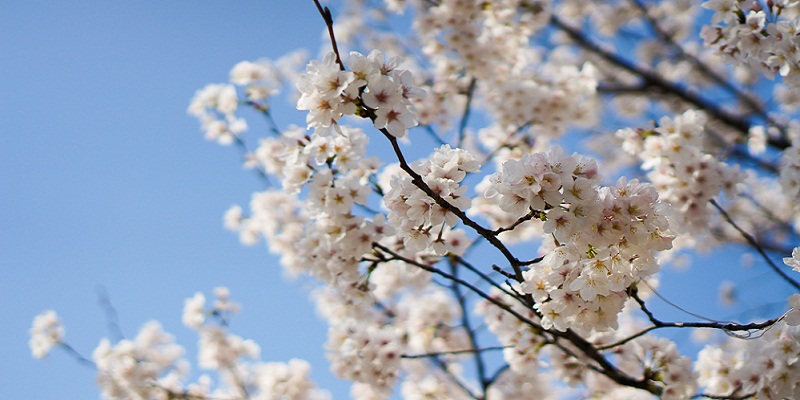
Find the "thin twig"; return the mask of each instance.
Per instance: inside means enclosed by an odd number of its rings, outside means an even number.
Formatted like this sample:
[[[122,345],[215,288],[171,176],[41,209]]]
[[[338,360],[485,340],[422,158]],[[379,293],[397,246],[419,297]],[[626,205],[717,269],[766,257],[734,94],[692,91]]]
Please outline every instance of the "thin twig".
[[[250,100],[246,100],[243,104],[250,106],[254,109],[262,114],[270,125],[270,131],[276,136],[280,137],[283,133],[281,131],[269,110],[269,106],[260,103],[255,101]]]
[[[480,347],[475,333],[471,325],[469,318],[469,311],[466,304],[466,300],[462,293],[460,285],[453,281],[450,286],[455,296],[461,310],[461,322],[463,327],[466,331],[470,344],[473,349],[479,349]],[[483,394],[485,398],[488,387],[484,361],[480,351],[474,351],[473,356],[476,366],[477,374]],[[457,278],[458,276],[458,264],[455,258],[450,258],[450,264],[451,274]]]
[[[81,364],[95,369],[97,368],[95,363],[81,354],[70,345],[60,341],[57,345],[68,353],[72,357]]]
[[[499,273],[505,277],[510,279],[514,279],[514,275],[504,270],[498,266],[496,265],[492,265],[492,268],[494,271]]]
[[[458,261],[458,263],[477,275],[483,280],[510,297],[516,298],[521,304],[527,308],[530,308],[529,304],[525,300],[525,299],[510,292],[501,285],[493,280],[486,274],[481,271],[476,267],[467,261],[462,257],[455,255],[450,255]],[[514,279],[514,277],[510,275],[509,279]]]
[[[247,145],[242,138],[238,135],[233,134],[233,136],[237,149],[239,149],[242,158],[246,164],[250,162],[253,154],[249,149]],[[254,169],[257,175],[262,181],[266,187],[274,187],[274,186],[269,177],[269,175],[262,165],[256,161]]]
[[[723,330],[727,333],[738,332],[742,332],[759,331],[767,329],[771,327],[784,318],[784,315],[771,319],[762,322],[743,324],[732,322],[725,323],[712,320],[709,322],[664,322],[655,317],[653,313],[647,307],[644,301],[638,295],[638,290],[634,287],[628,291],[630,296],[637,302],[642,310],[653,324],[655,328],[707,328]],[[751,335],[741,336],[735,335],[735,337],[746,338]]]
[[[436,132],[431,125],[425,125],[421,126],[429,135],[439,146],[446,144],[446,143]]]
[[[463,143],[470,114],[471,110],[471,105],[476,87],[477,80],[475,77],[471,77],[469,85],[466,94],[467,99],[466,100],[464,108],[460,121],[458,131],[458,137],[456,147],[461,147]]]
[[[479,348],[475,348],[459,350],[436,352],[420,354],[408,355],[402,355],[401,358],[413,359],[422,358],[436,357],[446,355],[454,355],[465,354],[478,353],[490,351],[505,350],[503,349],[514,347],[512,346],[493,346],[491,347]]]
[[[502,374],[504,372],[510,369],[510,365],[509,364],[505,364],[499,368],[498,369],[492,376],[489,380],[489,382],[488,382],[490,385],[497,381],[497,380]]]
[[[642,336],[651,331],[660,328],[656,325],[652,325],[639,331],[625,338],[619,340],[615,342],[597,347],[598,351],[605,351],[625,344],[633,340]]]
[[[776,273],[788,283],[793,286],[796,290],[800,291],[800,283],[793,279],[774,263],[757,241],[752,235],[742,229],[740,226],[735,223],[731,217],[714,199],[710,199],[709,201],[721,214],[726,221],[745,238],[745,239],[762,257],[772,269]]]
[[[449,370],[447,364],[437,357],[433,357],[432,359],[435,364],[445,373],[448,378],[460,388],[471,398],[477,400],[483,400],[483,397],[480,397],[474,393],[457,377]]]
[[[97,287],[97,292],[98,302],[102,309],[105,315],[108,330],[111,335],[114,336],[115,341],[119,341],[125,338],[125,334],[121,331],[119,323],[118,314],[115,308],[111,302],[107,291],[104,286],[101,285]]]
[[[491,232],[497,235],[507,231],[511,231],[523,223],[531,220],[534,218],[541,218],[541,216],[545,214],[539,210],[530,210],[526,215],[518,219],[513,223],[507,227],[503,227],[496,229]]]
[[[740,396],[730,395],[720,395],[702,394],[698,394],[691,397],[691,399],[695,399],[702,398],[716,400],[744,400],[754,398],[756,394],[749,394]]]

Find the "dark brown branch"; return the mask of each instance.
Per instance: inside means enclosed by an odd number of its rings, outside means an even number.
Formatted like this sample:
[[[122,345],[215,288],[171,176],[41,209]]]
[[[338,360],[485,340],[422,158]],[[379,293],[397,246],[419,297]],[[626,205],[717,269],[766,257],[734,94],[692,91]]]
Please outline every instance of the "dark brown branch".
[[[615,382],[621,385],[639,389],[658,395],[662,393],[662,389],[653,382],[647,376],[640,379],[633,378],[621,371],[608,361],[593,344],[587,341],[576,333],[571,330],[564,332],[552,332],[552,333],[569,341],[590,359],[594,361],[599,365],[598,371]]]
[[[530,210],[530,212],[524,216],[520,218],[513,223],[507,227],[503,227],[496,229],[491,232],[496,235],[504,232],[513,230],[514,229],[523,223],[531,220],[534,218],[541,218],[544,213],[538,210]]]
[[[510,279],[514,279],[514,275],[504,270],[498,266],[496,265],[492,265],[492,269],[505,277]]]
[[[612,343],[596,347],[599,351],[603,351],[611,349],[625,344],[635,339],[640,337],[653,330],[658,329],[658,326],[652,325],[635,333],[625,338]]]
[[[346,69],[341,59],[337,44],[335,37],[333,26],[333,20],[331,12],[328,7],[322,7],[318,0],[313,0],[320,14],[323,18],[326,24],[332,47],[334,52],[336,56],[336,61],[339,66],[341,71],[345,71]]]
[[[541,256],[534,259],[526,261],[522,261],[520,265],[525,266],[539,263],[540,262],[544,259],[544,256]]]
[[[450,255],[458,261],[458,263],[477,275],[484,281],[488,283],[508,296],[517,299],[521,304],[527,308],[530,306],[523,297],[510,292],[505,288],[501,285],[493,280],[487,275],[461,257],[454,255]],[[510,279],[514,279],[513,274],[507,277]],[[493,264],[493,268],[495,267]]]

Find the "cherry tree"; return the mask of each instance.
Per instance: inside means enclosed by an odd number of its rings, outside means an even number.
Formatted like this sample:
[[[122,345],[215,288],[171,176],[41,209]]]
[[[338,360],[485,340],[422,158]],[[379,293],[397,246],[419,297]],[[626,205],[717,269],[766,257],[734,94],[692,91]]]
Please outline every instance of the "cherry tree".
[[[655,1],[437,0],[337,1],[327,7],[314,0],[327,38],[317,58],[300,51],[276,60],[244,61],[232,67],[228,82],[202,87],[192,100],[188,112],[199,119],[206,138],[242,151],[244,165],[263,178],[266,188],[254,193],[248,207],[231,207],[223,220],[248,245],[265,242],[289,274],[310,276],[319,283],[312,296],[330,327],[325,351],[335,375],[353,382],[349,397],[360,399],[664,398],[765,399],[800,398],[800,239],[800,30],[800,1],[676,0]],[[262,362],[258,345],[231,332],[227,323],[239,310],[226,288],[217,288],[212,302],[199,292],[185,301],[183,323],[200,335],[196,368],[207,373],[195,378],[181,346],[154,321],[143,326],[137,337],[113,343],[104,339],[88,359],[69,346],[57,314],[50,310],[34,318],[30,344],[34,357],[45,357],[54,346],[97,368],[99,389],[107,399],[324,399],[332,396],[312,382],[307,361]],[[752,263],[770,273],[772,286],[791,293],[779,306],[735,322],[689,312],[684,320],[670,320],[650,306],[660,294],[659,279],[686,254],[708,250],[758,254]],[[271,105],[287,100],[306,113],[305,123],[289,126]],[[691,353],[667,336],[674,330],[693,330],[702,349]]]

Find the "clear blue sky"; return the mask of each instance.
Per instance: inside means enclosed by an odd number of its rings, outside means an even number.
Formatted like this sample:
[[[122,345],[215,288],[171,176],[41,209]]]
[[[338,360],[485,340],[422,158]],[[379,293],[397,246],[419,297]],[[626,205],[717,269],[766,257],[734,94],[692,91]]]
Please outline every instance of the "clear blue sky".
[[[317,52],[323,27],[311,1],[107,1],[26,1],[0,1],[0,260],[0,399],[97,399],[93,370],[82,367],[60,351],[43,361],[32,359],[26,342],[32,318],[45,309],[56,309],[66,325],[68,341],[88,357],[102,337],[109,335],[103,310],[98,304],[97,287],[103,285],[118,313],[123,332],[131,338],[145,321],[157,318],[193,356],[197,337],[179,323],[183,300],[199,290],[209,294],[214,286],[227,285],[244,310],[233,322],[233,331],[262,344],[262,359],[281,362],[297,356],[313,362],[316,381],[342,399],[349,385],[332,377],[323,356],[326,327],[315,315],[303,283],[287,284],[275,259],[262,247],[241,247],[236,236],[222,228],[222,213],[233,203],[246,204],[260,181],[241,169],[237,152],[204,141],[197,122],[184,112],[194,92],[207,83],[225,81],[229,69],[238,61],[278,57],[301,46]],[[662,290],[682,306],[714,302],[717,277],[738,269],[736,258],[705,257],[706,268],[665,276]],[[763,278],[756,265],[747,286],[751,296],[770,290],[775,280]],[[790,292],[782,287],[769,300],[781,301]],[[302,122],[275,113],[280,125]],[[732,314],[733,310],[710,309],[718,318]],[[686,295],[705,288],[705,297]]]
[[[31,359],[26,336],[33,316],[46,309],[56,309],[65,323],[68,341],[88,357],[101,338],[109,335],[95,289],[104,286],[118,312],[123,332],[132,338],[144,322],[157,318],[193,355],[197,337],[179,323],[184,299],[199,290],[208,293],[217,285],[230,286],[235,300],[243,303],[243,312],[233,321],[233,331],[260,342],[264,360],[285,361],[292,357],[307,358],[315,364],[314,375],[321,384],[344,394],[349,386],[330,377],[322,349],[327,328],[317,318],[301,284],[286,284],[275,260],[263,246],[248,248],[239,245],[237,236],[223,229],[222,214],[233,203],[246,204],[260,181],[240,167],[237,151],[204,141],[197,121],[185,113],[192,94],[207,83],[225,81],[230,67],[240,60],[278,57],[300,46],[318,51],[323,25],[310,1],[69,1],[0,1],[0,231],[0,399],[98,399],[93,370],[80,366],[60,351],[43,361]]]

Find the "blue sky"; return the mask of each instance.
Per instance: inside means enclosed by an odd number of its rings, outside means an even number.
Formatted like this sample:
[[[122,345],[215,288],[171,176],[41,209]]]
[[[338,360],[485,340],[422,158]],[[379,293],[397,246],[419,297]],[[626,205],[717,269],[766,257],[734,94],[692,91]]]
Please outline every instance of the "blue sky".
[[[300,356],[315,364],[314,375],[321,384],[342,393],[348,386],[329,375],[322,350],[326,328],[316,316],[301,283],[287,284],[274,257],[262,246],[247,248],[240,245],[237,236],[223,229],[222,214],[233,203],[245,204],[260,184],[255,176],[242,170],[236,151],[204,141],[197,122],[185,112],[193,93],[207,83],[225,81],[230,68],[241,59],[276,58],[298,47],[318,50],[323,26],[311,1],[72,1],[0,1],[0,186],[0,339],[0,398],[55,399],[98,399],[93,370],[80,366],[60,351],[43,361],[31,359],[26,336],[33,316],[46,309],[55,309],[65,323],[68,341],[88,357],[101,338],[110,334],[96,293],[100,284],[108,292],[125,334],[131,338],[148,319],[159,319],[192,356],[197,337],[179,323],[184,298],[219,285],[230,286],[235,301],[243,302],[243,311],[233,322],[232,330],[261,343],[263,360],[283,361]]]
[[[244,248],[222,225],[222,213],[233,203],[246,204],[251,193],[261,187],[257,177],[241,169],[237,152],[203,140],[197,121],[185,114],[193,93],[207,83],[225,81],[230,67],[239,61],[278,57],[301,46],[315,51],[320,47],[323,25],[311,1],[94,1],[70,2],[29,0],[0,2],[0,186],[0,339],[0,398],[53,399],[97,399],[93,373],[59,351],[42,361],[32,359],[26,342],[32,318],[45,309],[56,309],[67,328],[67,340],[88,357],[101,338],[110,335],[96,291],[102,286],[117,310],[122,331],[131,338],[145,321],[159,319],[193,357],[197,337],[179,323],[183,300],[200,290],[209,295],[214,286],[229,286],[235,300],[243,304],[243,312],[233,321],[232,330],[261,344],[263,360],[284,361],[297,356],[313,363],[315,379],[338,398],[346,397],[348,384],[331,377],[324,356],[325,326],[315,315],[304,282],[286,283],[275,258],[263,246]],[[737,258],[711,254],[701,257],[704,268],[664,276],[662,290],[683,307],[715,302],[717,277],[740,271]],[[790,291],[772,289],[776,283],[757,266],[738,279],[754,298],[768,290],[779,303]],[[303,122],[289,106],[274,112],[280,125]],[[723,319],[735,311],[711,307],[708,312]],[[653,308],[685,318],[658,303]],[[688,296],[701,288],[705,294]]]

